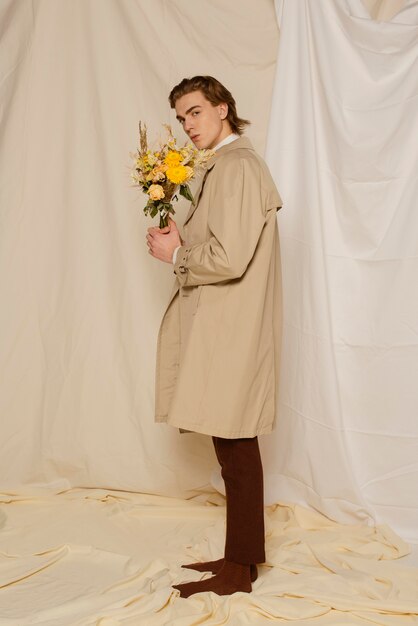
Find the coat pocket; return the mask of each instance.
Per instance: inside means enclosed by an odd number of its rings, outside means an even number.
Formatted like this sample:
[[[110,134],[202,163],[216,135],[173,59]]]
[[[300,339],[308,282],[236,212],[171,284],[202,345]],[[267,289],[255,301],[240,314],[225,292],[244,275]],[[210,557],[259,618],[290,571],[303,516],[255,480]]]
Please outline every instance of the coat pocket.
[[[187,287],[182,287],[180,291],[181,291],[182,308],[185,315],[195,315],[199,302],[201,292],[203,285]]]
[[[201,294],[201,293],[203,286],[204,285],[200,285],[196,287],[196,290],[194,296],[194,301],[193,310],[192,314],[195,315],[197,311]]]

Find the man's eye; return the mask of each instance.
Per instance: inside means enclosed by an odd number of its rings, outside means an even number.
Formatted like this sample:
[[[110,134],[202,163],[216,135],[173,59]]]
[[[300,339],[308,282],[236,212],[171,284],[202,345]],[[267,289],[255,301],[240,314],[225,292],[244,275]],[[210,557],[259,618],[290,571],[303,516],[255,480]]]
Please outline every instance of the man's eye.
[[[195,111],[191,114],[193,115],[197,115],[200,113],[197,111]]]

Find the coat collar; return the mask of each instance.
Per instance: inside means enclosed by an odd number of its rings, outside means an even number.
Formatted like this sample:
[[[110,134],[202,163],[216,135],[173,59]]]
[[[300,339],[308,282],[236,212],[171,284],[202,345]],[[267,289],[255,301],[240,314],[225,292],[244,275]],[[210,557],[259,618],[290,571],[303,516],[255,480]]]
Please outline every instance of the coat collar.
[[[190,209],[184,223],[188,222],[197,207],[203,189],[204,183],[208,173],[215,165],[219,157],[231,151],[242,148],[253,150],[255,150],[250,140],[245,136],[240,136],[239,138],[221,147],[215,151],[215,154],[210,157],[205,166],[205,171],[200,184],[195,194],[193,202],[191,204]]]
[[[245,136],[240,136],[239,138],[223,146],[216,150],[214,155],[207,161],[206,166],[206,171],[209,171],[215,164],[219,156],[236,149],[243,148],[254,150],[254,148],[250,140]]]

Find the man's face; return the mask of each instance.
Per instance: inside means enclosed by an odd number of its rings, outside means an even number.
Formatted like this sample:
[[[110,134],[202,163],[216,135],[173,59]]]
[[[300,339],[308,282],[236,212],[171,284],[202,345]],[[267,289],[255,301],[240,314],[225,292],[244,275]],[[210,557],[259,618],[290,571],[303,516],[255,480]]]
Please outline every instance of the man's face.
[[[228,108],[226,102],[215,106],[210,103],[205,97],[201,91],[195,91],[178,98],[175,104],[176,116],[185,131],[197,148],[202,149],[209,149],[213,147],[232,132],[229,123],[226,119]]]

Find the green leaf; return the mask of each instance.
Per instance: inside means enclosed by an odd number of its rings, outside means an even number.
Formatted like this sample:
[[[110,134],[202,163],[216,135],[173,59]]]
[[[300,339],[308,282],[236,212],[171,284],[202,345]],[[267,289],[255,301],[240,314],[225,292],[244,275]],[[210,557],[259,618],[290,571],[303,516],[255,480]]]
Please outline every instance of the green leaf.
[[[188,185],[181,185],[180,188],[180,195],[181,195],[190,201],[193,201],[193,196]]]

